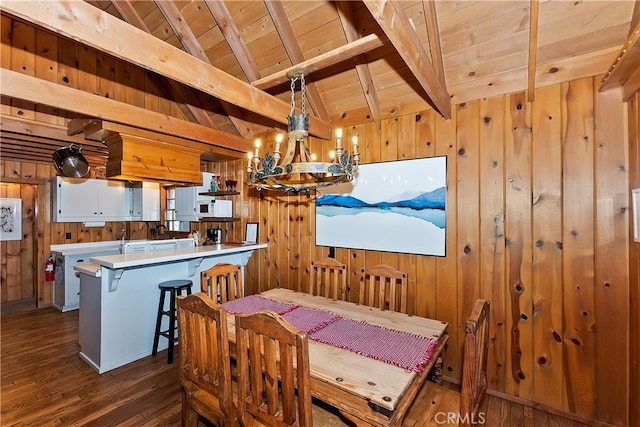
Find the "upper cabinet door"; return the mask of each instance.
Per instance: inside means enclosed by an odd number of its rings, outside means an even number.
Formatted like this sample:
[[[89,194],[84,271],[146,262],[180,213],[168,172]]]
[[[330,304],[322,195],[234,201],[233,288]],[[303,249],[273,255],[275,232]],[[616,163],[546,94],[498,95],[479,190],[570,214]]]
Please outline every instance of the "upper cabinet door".
[[[125,187],[125,183],[121,181],[105,180],[96,180],[98,184],[98,206],[99,210],[98,219],[108,221],[123,221],[131,218],[130,212],[131,206],[130,198],[131,194]]]
[[[99,214],[98,205],[98,190],[99,186],[94,179],[68,178],[56,177],[54,183],[53,199],[54,209],[54,221],[59,222],[76,222],[96,220]]]
[[[124,182],[94,179],[81,179],[56,177],[54,182],[53,201],[53,221],[58,222],[112,221],[127,221],[131,219],[131,192],[127,191]]]

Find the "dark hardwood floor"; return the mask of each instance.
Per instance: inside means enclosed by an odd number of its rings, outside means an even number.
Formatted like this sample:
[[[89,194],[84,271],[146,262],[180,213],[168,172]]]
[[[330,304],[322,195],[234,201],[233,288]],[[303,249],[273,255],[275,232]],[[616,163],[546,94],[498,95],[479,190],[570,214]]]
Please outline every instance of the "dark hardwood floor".
[[[13,426],[177,426],[181,424],[181,395],[176,362],[170,365],[166,364],[166,351],[98,376],[78,355],[78,310],[62,313],[52,308],[36,310],[28,303],[21,308],[18,303],[1,305],[1,362],[0,426]],[[482,408],[486,413],[486,426],[527,426],[538,427],[561,426],[575,427],[587,425],[488,395]],[[323,412],[314,407],[315,426],[337,425],[334,417],[323,417]],[[208,426],[203,421],[199,426]]]

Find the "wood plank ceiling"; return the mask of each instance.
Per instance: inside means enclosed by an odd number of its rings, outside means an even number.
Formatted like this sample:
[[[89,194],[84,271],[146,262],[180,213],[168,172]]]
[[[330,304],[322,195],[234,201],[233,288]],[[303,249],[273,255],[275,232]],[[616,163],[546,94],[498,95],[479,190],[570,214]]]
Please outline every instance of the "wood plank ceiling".
[[[640,78],[632,75],[638,67],[637,1],[432,1],[422,0],[307,1],[205,0],[181,1],[118,1],[24,2],[2,1],[2,15],[27,21],[148,70],[186,119],[211,131],[193,132],[201,142],[239,153],[249,146],[249,140],[267,127],[285,127],[290,97],[287,70],[302,66],[309,70],[306,93],[312,116],[310,133],[330,140],[332,127],[367,122],[433,108],[447,119],[452,104],[528,89],[532,101],[532,88],[608,72],[614,76],[606,84],[615,87]],[[7,69],[2,61],[2,103],[9,105],[26,101],[66,111],[66,117],[100,117],[124,125],[154,131],[155,116],[145,116],[133,107],[119,115],[100,112],[110,108],[108,102],[93,110],[78,108],[65,101],[67,88],[56,82],[48,82]],[[37,127],[3,113],[0,152],[3,159],[49,161],[53,149],[70,141],[81,141],[93,162],[103,162],[107,152],[100,143],[66,135],[64,126],[41,125]],[[184,131],[178,121],[167,118],[159,128],[175,137]],[[610,70],[624,46],[632,48],[622,68]],[[86,94],[86,105],[97,105],[94,94]],[[12,44],[11,34],[3,31],[3,44]],[[167,62],[164,55],[176,60]]]

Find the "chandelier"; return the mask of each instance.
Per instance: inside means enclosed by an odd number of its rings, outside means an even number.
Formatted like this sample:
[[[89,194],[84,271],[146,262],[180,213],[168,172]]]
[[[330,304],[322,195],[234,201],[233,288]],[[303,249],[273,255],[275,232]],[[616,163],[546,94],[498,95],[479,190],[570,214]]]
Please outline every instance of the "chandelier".
[[[280,150],[283,137],[282,133],[276,134],[275,147],[272,154],[267,152],[264,157],[260,157],[261,140],[256,140],[254,144],[254,152],[249,152],[247,170],[248,178],[247,182],[250,187],[254,187],[259,190],[275,190],[297,194],[301,192],[306,194],[317,189],[345,182],[352,180],[359,163],[358,143],[357,136],[353,136],[353,157],[342,146],[342,130],[337,128],[335,150],[330,152],[330,162],[322,162],[316,161],[316,156],[310,152],[308,141],[308,128],[309,116],[306,111],[305,77],[308,72],[302,68],[290,71],[287,75],[291,82],[291,108],[288,118],[288,125],[287,144],[283,156]],[[299,114],[295,114],[295,90],[297,81],[300,81],[300,90],[301,106]]]

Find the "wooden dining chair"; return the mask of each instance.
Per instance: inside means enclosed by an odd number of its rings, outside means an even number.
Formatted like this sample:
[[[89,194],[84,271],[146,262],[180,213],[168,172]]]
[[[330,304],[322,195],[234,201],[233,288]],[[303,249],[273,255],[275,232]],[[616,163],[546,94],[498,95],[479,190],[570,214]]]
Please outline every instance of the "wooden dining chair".
[[[243,297],[242,271],[242,267],[238,265],[226,263],[219,263],[208,269],[201,272],[201,288],[202,292],[210,296],[212,299],[220,304]]]
[[[466,323],[466,332],[464,350],[461,391],[459,392],[445,385],[440,385],[427,381],[414,401],[405,418],[403,425],[408,427],[415,426],[432,426],[451,425],[469,426],[482,424],[483,416],[478,412],[487,389],[487,357],[489,337],[490,304],[487,300],[477,299],[471,314]]]
[[[237,417],[236,407],[233,401],[227,321],[227,314],[225,310],[218,307],[202,292],[184,297],[177,297],[178,320],[180,332],[179,357],[179,375],[182,386],[182,426],[198,426],[198,415],[218,424],[233,424]]]
[[[359,296],[358,302],[360,304],[378,308],[382,310],[389,310],[403,313],[407,313],[407,273],[402,272],[386,264],[380,264],[375,266],[361,269]]]
[[[249,315],[236,315],[237,380],[238,384],[238,413],[242,425],[287,426],[297,426],[306,427],[312,425],[312,404],[310,378],[308,340],[307,334],[291,326],[276,313],[269,311],[262,311]]]
[[[333,258],[325,258],[311,262],[312,269],[310,283],[309,293],[313,295],[318,295],[337,300],[348,300],[349,292],[347,285],[347,266]]]

